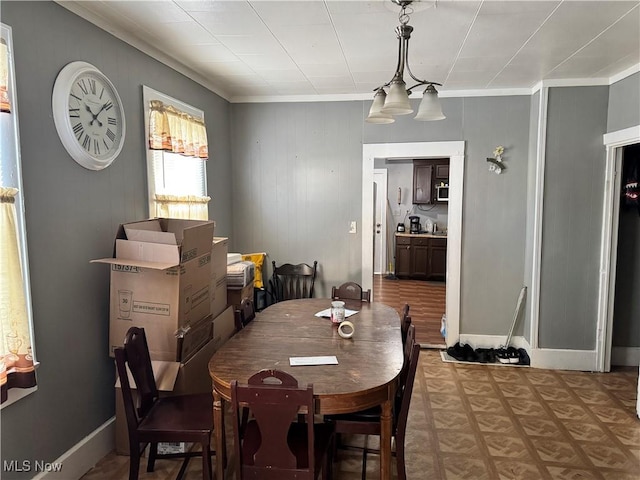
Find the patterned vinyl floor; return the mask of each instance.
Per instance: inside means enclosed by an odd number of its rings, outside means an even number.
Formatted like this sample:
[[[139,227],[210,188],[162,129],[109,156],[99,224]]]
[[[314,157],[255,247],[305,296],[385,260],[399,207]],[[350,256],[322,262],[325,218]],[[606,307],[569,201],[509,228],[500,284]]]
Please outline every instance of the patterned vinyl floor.
[[[600,374],[503,366],[448,363],[442,361],[438,351],[422,349],[412,399],[406,445],[408,479],[413,480],[591,480],[638,480],[640,476],[640,422],[635,414],[638,368],[617,369],[610,373]],[[81,480],[124,480],[128,478],[128,458],[110,453]],[[335,480],[355,480],[361,478],[361,453],[339,450],[334,475]],[[140,479],[169,480],[175,478],[179,466],[176,460],[157,461],[155,473],[141,472]],[[367,464],[367,479],[378,479],[378,455],[369,454]],[[200,462],[196,459],[191,462],[185,480],[201,479]],[[346,442],[356,445],[362,443],[363,438],[351,437]],[[375,448],[375,438],[368,445]],[[227,479],[235,478],[229,470]]]

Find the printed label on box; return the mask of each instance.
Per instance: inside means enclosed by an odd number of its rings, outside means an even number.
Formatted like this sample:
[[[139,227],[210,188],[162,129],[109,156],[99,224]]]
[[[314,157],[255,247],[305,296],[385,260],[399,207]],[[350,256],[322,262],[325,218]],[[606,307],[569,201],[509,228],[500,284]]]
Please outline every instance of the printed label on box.
[[[136,266],[126,265],[112,264],[111,266],[113,271],[129,273],[141,273],[141,267]]]
[[[170,316],[171,314],[170,304],[166,304],[146,302],[133,301],[133,311],[136,313],[142,313],[156,315]]]

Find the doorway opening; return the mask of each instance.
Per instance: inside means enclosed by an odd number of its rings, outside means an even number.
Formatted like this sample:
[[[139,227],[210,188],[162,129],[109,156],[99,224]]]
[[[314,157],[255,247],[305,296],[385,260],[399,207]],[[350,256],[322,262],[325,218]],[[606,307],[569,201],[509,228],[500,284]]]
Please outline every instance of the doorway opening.
[[[462,224],[462,209],[465,141],[456,142],[428,142],[381,144],[363,144],[362,211],[362,277],[361,282],[364,289],[372,288],[374,267],[374,234],[375,230],[374,213],[374,196],[373,191],[375,159],[446,158],[450,158],[450,181],[447,250],[446,303],[447,329],[446,345],[451,346],[459,340],[460,305],[460,279]]]
[[[604,141],[606,148],[605,184],[603,200],[603,210],[600,275],[598,306],[598,313],[596,345],[596,371],[607,372],[611,370],[611,365],[616,282],[616,267],[618,255],[618,240],[621,188],[622,180],[621,175],[624,147],[640,143],[640,125],[622,130],[605,134]]]

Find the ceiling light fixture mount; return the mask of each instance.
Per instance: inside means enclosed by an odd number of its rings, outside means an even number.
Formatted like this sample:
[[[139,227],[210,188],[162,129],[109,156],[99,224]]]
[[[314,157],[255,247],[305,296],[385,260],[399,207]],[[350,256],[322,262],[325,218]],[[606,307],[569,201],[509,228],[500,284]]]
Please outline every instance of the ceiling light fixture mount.
[[[409,41],[414,28],[409,25],[410,15],[413,11],[410,7],[414,0],[389,0],[400,6],[401,10],[398,17],[400,24],[395,29],[398,40],[398,62],[394,76],[390,81],[376,88],[373,103],[365,121],[369,123],[384,124],[392,123],[396,120],[392,116],[409,114],[413,112],[408,98],[414,88],[426,85],[420,105],[415,120],[424,121],[440,120],[446,118],[443,113],[435,86],[441,86],[440,83],[419,79],[412,72],[408,63]],[[410,76],[416,83],[408,89],[404,80],[404,73],[405,69]],[[388,88],[388,93],[384,88]]]

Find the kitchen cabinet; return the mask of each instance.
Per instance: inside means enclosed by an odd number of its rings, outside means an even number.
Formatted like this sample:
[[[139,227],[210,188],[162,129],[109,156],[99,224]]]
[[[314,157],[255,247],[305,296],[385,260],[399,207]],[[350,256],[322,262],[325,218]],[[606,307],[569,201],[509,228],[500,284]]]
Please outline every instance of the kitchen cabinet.
[[[411,256],[410,237],[398,236],[396,238],[395,274],[399,277],[411,277]]]
[[[413,204],[431,204],[433,196],[432,194],[433,176],[433,165],[426,163],[414,163],[413,172]]]
[[[426,204],[443,203],[436,200],[436,185],[440,185],[441,183],[448,184],[449,178],[449,159],[444,158],[440,159],[413,160],[413,204]]]
[[[433,236],[421,235],[396,235],[396,250],[395,273],[398,278],[408,278],[420,280],[445,280],[446,276],[446,238],[434,238]]]

